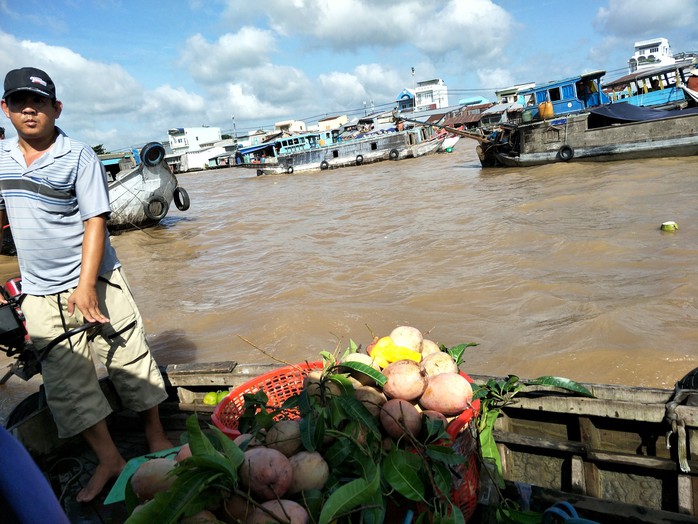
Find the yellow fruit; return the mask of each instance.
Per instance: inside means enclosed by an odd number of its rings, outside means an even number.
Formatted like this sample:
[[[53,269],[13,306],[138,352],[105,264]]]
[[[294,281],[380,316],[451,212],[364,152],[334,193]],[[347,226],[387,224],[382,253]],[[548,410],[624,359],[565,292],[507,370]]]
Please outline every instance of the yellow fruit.
[[[416,362],[420,362],[422,357],[421,353],[418,352],[405,347],[397,346],[393,346],[384,350],[383,355],[386,360],[390,363],[400,360],[412,360]]]

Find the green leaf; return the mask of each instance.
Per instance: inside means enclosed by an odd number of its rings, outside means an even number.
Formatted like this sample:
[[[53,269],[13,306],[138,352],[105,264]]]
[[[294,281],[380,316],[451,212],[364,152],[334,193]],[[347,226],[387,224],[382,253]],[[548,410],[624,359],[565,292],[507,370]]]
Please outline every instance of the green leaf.
[[[594,398],[594,396],[587,388],[580,384],[567,378],[552,376],[544,376],[533,379],[524,381],[526,385],[535,385],[552,386],[570,391],[589,397]]]
[[[383,387],[387,381],[387,377],[380,372],[369,365],[359,362],[351,361],[341,362],[341,367],[348,368],[362,373],[368,376],[372,379],[381,387]]]
[[[308,451],[313,451],[317,450],[323,441],[325,433],[325,425],[320,414],[316,412],[312,412],[300,419],[299,424],[301,436],[301,441],[304,448]]]
[[[339,385],[341,392],[342,396],[350,396],[354,394],[354,387],[352,383],[346,375],[338,373],[334,373],[328,376],[328,380],[329,380]]]
[[[352,397],[343,398],[341,405],[344,412],[350,420],[357,422],[365,426],[374,434],[380,434],[380,429],[377,420],[359,400],[352,396]]]
[[[510,508],[505,508],[501,507],[496,509],[496,518],[498,523],[509,524],[540,524],[543,520],[543,515],[540,513],[532,511],[523,511]]]
[[[380,494],[380,470],[377,468],[376,473],[370,481],[363,478],[356,479],[345,484],[340,487],[329,496],[321,512],[318,524],[330,524],[335,518],[375,499],[377,494]]]
[[[190,448],[192,455],[203,456],[207,455],[212,456],[218,454],[218,452],[213,445],[203,433],[199,425],[199,422],[196,414],[193,414],[187,418],[186,423]]]
[[[237,470],[244,460],[244,452],[226,435],[219,429],[213,425],[209,425],[210,429],[218,439],[221,449],[235,472],[235,478],[237,482]]]
[[[384,460],[382,465],[385,479],[393,489],[409,500],[422,501],[425,499],[425,488],[422,480],[425,476],[422,466],[422,461],[416,454],[393,447]]]
[[[436,461],[449,465],[455,465],[463,463],[466,461],[464,456],[456,452],[452,446],[447,446],[431,444],[426,447],[426,453],[428,457]]]
[[[499,410],[491,410],[482,417],[479,422],[479,440],[481,449],[481,453],[483,460],[490,460],[496,463],[499,478],[497,480],[499,488],[504,488],[504,483],[502,469],[501,459],[493,434],[494,425],[496,420],[499,415]]]
[[[446,351],[454,360],[459,367],[462,362],[462,358],[464,353],[467,348],[479,345],[475,343],[463,343],[448,349]]]

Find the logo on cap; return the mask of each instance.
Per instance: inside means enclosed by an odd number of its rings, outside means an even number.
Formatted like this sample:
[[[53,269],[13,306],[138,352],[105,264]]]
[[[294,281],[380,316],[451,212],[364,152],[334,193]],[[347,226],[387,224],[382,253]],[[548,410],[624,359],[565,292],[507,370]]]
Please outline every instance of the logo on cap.
[[[32,83],[40,84],[41,85],[45,87],[47,87],[47,82],[40,78],[35,76],[30,76],[29,78]]]

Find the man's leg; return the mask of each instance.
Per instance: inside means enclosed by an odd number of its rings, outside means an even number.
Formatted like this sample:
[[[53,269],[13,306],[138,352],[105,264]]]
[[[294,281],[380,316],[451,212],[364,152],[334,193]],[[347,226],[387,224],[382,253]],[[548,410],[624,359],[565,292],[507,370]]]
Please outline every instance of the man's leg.
[[[99,495],[109,480],[118,477],[125,465],[125,461],[118,450],[112,439],[107,426],[106,420],[103,420],[81,432],[83,436],[97,457],[98,464],[93,475],[86,486],[80,491],[76,497],[77,502],[89,502]]]
[[[144,421],[145,433],[149,448],[150,453],[172,448],[173,446],[172,442],[167,438],[159,416],[159,409],[157,405],[149,409],[140,413],[140,414]]]

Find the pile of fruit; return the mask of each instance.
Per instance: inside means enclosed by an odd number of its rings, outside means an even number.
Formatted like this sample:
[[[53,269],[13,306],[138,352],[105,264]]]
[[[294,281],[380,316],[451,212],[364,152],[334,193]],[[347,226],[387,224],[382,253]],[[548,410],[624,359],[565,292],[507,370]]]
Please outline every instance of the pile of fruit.
[[[470,383],[458,369],[465,344],[448,349],[425,338],[417,328],[401,325],[384,338],[377,337],[364,349],[352,342],[342,356],[322,351],[323,367],[305,375],[302,387],[279,406],[271,407],[265,391],[245,395],[244,413],[237,420],[238,437],[232,440],[214,426],[202,431],[194,415],[187,421],[188,441],[175,459],[150,459],[134,473],[127,491],[127,504],[133,508],[129,523],[150,522],[217,522],[255,524],[271,522],[293,523],[408,522],[410,512],[415,514],[413,522],[461,523],[466,520],[453,495],[455,477],[462,481],[462,467],[470,459],[454,449],[452,435],[447,429],[452,419],[470,410],[473,393]],[[469,495],[476,499],[477,479],[473,479]]]

